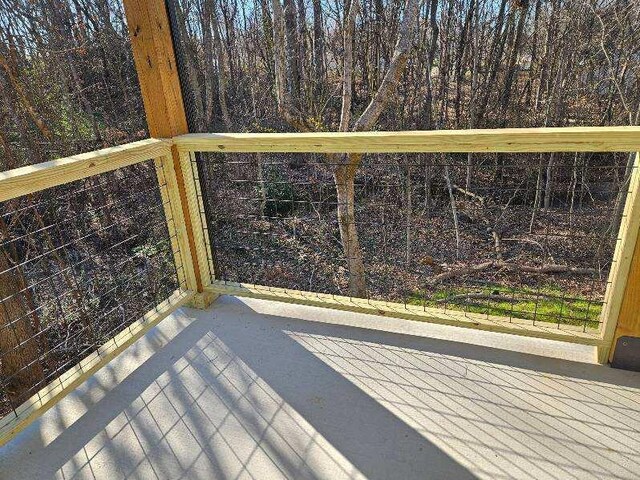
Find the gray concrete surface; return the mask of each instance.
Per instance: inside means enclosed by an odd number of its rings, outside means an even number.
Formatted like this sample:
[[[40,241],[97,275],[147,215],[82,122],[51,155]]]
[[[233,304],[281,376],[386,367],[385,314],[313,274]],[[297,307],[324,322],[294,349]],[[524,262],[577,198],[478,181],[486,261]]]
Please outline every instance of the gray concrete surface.
[[[586,363],[591,357],[589,349],[535,340],[261,301],[224,297],[209,311],[183,309],[166,320],[0,450],[0,479],[209,479],[344,478],[405,479],[528,478],[541,479],[640,478],[640,375]],[[576,362],[521,353],[529,351],[584,360]],[[396,335],[383,330],[404,331]]]

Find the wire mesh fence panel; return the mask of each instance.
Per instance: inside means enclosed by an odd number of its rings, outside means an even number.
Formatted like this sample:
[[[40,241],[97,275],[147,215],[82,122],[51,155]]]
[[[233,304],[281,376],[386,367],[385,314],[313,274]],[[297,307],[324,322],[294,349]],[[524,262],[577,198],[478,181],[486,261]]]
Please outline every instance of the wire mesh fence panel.
[[[9,414],[25,401],[139,318],[165,300],[178,288],[181,266],[174,263],[175,241],[166,220],[165,211],[167,196],[163,194],[164,185],[158,180],[153,160],[141,163],[1,203],[0,225],[0,415]]]
[[[200,154],[197,159],[218,280],[374,299],[500,317],[507,322],[518,319],[538,324],[579,326],[582,331],[598,328],[633,162],[628,154],[369,154],[359,159],[334,154]],[[354,174],[345,165],[351,160],[360,162]]]

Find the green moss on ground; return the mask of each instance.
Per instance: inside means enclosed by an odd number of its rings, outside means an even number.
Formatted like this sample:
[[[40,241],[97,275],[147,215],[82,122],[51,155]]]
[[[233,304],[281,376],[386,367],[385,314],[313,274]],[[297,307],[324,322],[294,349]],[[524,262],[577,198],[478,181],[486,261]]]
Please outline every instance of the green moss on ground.
[[[443,288],[430,295],[426,295],[422,292],[416,292],[409,297],[408,303],[415,305],[448,309],[506,317],[526,319],[535,321],[584,326],[597,329],[602,308],[601,302],[580,297],[568,293],[557,287],[551,286],[546,286],[534,289],[508,287],[497,285],[488,285],[481,288]],[[463,295],[482,295],[482,298],[462,298]]]

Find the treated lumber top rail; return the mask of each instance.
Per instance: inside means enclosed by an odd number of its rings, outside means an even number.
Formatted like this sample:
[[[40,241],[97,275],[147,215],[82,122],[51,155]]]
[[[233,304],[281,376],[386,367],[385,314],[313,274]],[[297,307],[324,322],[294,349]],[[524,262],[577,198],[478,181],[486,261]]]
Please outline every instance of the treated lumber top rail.
[[[5,201],[42,190],[110,171],[154,158],[170,154],[171,141],[158,139],[146,139],[119,146],[112,147],[11,170],[0,173],[0,201]]]
[[[168,139],[148,139],[24,167],[0,173],[0,202],[137,163],[169,154],[172,143],[182,152],[194,151],[211,152],[283,152],[347,153],[442,152],[560,152],[564,151],[623,152],[640,151],[640,127],[630,126],[614,127],[562,127],[424,131],[276,133],[210,133],[181,135]]]
[[[631,152],[640,150],[640,127],[632,126],[613,127],[559,127],[419,131],[335,132],[291,133],[218,133],[186,134],[172,138],[180,151],[223,152],[279,152],[284,153],[297,152],[320,153],[370,153],[419,152],[431,153],[476,152],[574,152],[581,151],[604,152]]]

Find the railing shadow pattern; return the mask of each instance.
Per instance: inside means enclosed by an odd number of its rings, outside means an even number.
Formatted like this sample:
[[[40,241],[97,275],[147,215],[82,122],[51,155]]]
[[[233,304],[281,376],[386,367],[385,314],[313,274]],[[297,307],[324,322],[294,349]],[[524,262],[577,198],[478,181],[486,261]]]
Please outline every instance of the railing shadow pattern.
[[[33,426],[0,461],[0,469],[23,472],[23,478],[141,478],[471,478],[635,478],[639,469],[640,422],[634,414],[639,407],[637,374],[453,342],[384,333],[268,315],[260,312],[276,310],[257,301],[242,302],[227,299],[213,312],[176,314],[156,329]]]

